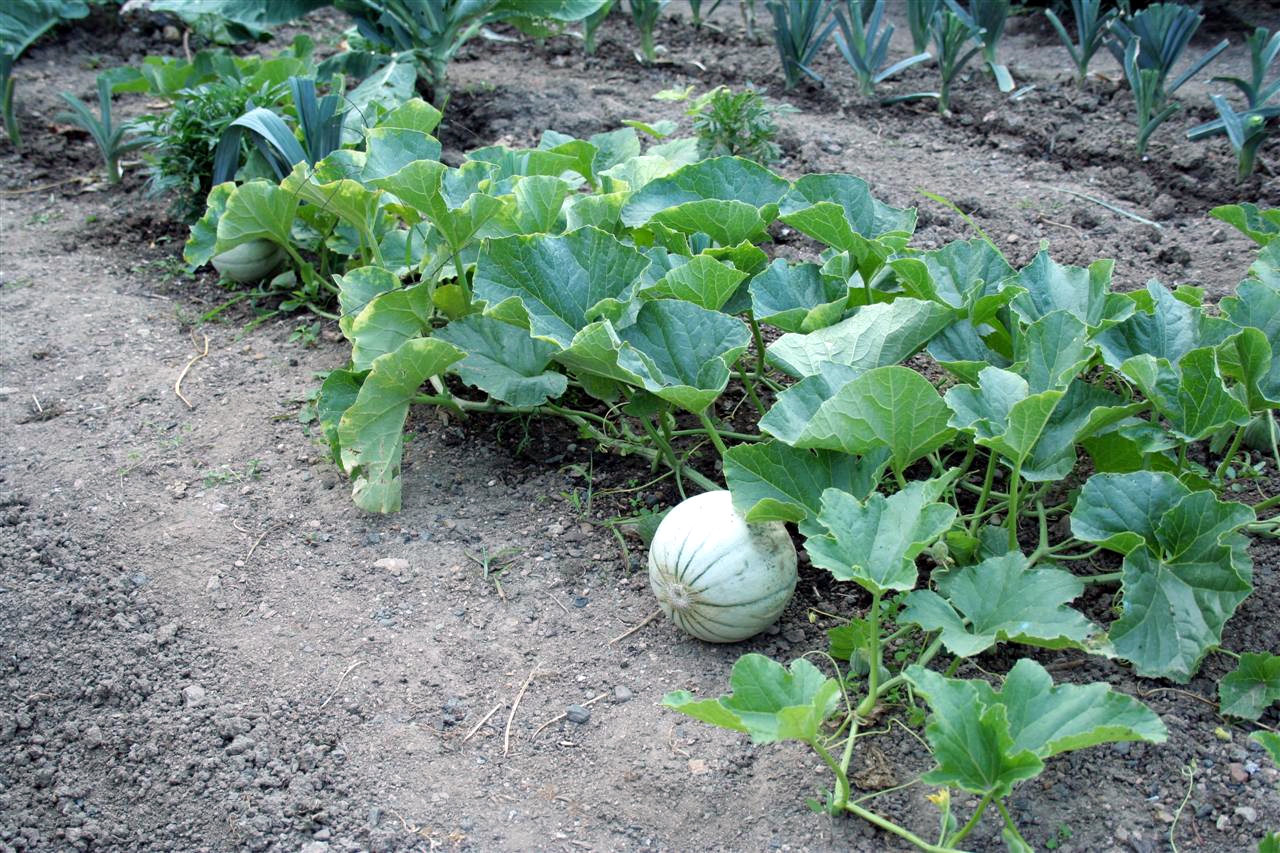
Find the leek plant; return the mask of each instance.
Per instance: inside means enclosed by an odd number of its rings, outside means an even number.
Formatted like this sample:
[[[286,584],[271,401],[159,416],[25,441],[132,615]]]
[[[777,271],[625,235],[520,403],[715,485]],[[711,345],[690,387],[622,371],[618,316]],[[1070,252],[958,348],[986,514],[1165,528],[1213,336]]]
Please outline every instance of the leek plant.
[[[599,28],[615,7],[617,0],[606,0],[597,10],[583,19],[583,41],[584,53],[589,56],[594,55],[596,50],[596,35]]]
[[[873,95],[875,85],[902,70],[931,58],[928,52],[920,52],[885,68],[888,51],[894,27],[891,23],[883,22],[884,0],[846,0],[845,9],[836,8],[835,12],[838,28],[834,35],[836,46],[857,77],[863,95]]]
[[[59,93],[71,108],[71,112],[59,114],[58,119],[72,123],[84,129],[95,141],[104,160],[108,181],[113,184],[118,183],[121,177],[119,162],[121,155],[142,146],[145,140],[139,138],[126,139],[126,134],[133,130],[129,123],[116,124],[112,119],[111,84],[108,75],[100,74],[97,78],[97,86],[100,115],[95,116],[85,104],[68,92]]]
[[[1251,74],[1248,80],[1237,77],[1217,76],[1213,80],[1233,84],[1245,97],[1247,109],[1238,114],[1223,97],[1216,95],[1212,96],[1220,118],[1193,128],[1186,135],[1192,141],[1226,133],[1237,158],[1240,179],[1244,180],[1253,171],[1257,151],[1268,134],[1270,121],[1280,117],[1280,103],[1271,103],[1280,92],[1280,76],[1268,83],[1266,77],[1274,60],[1280,53],[1280,33],[1271,34],[1264,28],[1258,27],[1248,40],[1251,56]]]
[[[915,0],[906,4],[906,11],[908,26],[912,36],[913,50],[917,53],[924,52],[928,46],[931,34],[931,24],[934,16],[942,5],[942,0]]]
[[[766,6],[774,20],[774,38],[781,62],[786,89],[793,89],[805,75],[821,85],[824,79],[810,66],[837,26],[830,0],[766,0]]]
[[[288,81],[302,135],[301,144],[288,125],[272,110],[262,107],[253,108],[230,123],[222,135],[215,150],[212,182],[216,185],[233,179],[239,165],[242,135],[248,134],[278,180],[283,180],[298,162],[313,164],[340,147],[343,114],[341,110],[343,96],[333,93],[317,98],[314,79],[291,77]]]
[[[1083,85],[1087,77],[1089,66],[1094,55],[1103,44],[1110,23],[1117,15],[1116,9],[1101,11],[1102,0],[1071,0],[1076,32],[1074,40],[1070,35],[1058,16],[1052,9],[1046,10],[1046,14],[1070,55],[1076,67],[1077,84]]]
[[[1265,105],[1280,92],[1280,76],[1267,84],[1266,76],[1280,51],[1280,31],[1273,34],[1263,27],[1258,27],[1247,41],[1251,59],[1251,74],[1248,80],[1230,76],[1214,76],[1213,81],[1229,83],[1239,89],[1245,97],[1249,109],[1253,110]]]
[[[705,22],[705,18],[713,14],[724,0],[713,0],[704,15],[702,7],[704,0],[689,0],[692,26],[696,29],[700,29]]]
[[[1258,149],[1268,136],[1268,120],[1258,111],[1252,110],[1237,114],[1224,97],[1215,94],[1210,97],[1218,112],[1223,127],[1237,159],[1239,180],[1243,181],[1253,172]]]
[[[998,62],[997,55],[998,43],[1002,37],[1009,12],[1010,0],[969,0],[968,9],[962,7],[954,0],[945,0],[947,7],[974,33],[971,37],[980,44],[986,62],[997,82],[1000,92],[1010,92],[1013,88],[1013,80],[1006,66]]]
[[[654,40],[654,31],[661,12],[670,0],[628,0],[630,13],[641,37],[641,47],[638,56],[644,65],[652,65],[656,60],[656,52]]]
[[[1229,46],[1225,39],[1201,56],[1170,83],[1169,78],[1204,17],[1190,8],[1177,3],[1157,3],[1129,17],[1115,19],[1110,25],[1114,38],[1106,45],[1122,64],[1136,102],[1138,130],[1136,150],[1139,157],[1143,156],[1151,135],[1157,127],[1179,109],[1180,105],[1169,99],[1179,88]]]

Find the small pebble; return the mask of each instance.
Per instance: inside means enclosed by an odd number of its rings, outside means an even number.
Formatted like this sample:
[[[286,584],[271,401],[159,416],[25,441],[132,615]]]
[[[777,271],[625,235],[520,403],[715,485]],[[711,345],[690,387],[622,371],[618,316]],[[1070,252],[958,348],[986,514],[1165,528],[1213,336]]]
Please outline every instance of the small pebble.
[[[193,684],[183,688],[182,692],[184,703],[187,707],[196,707],[203,703],[206,697],[206,692],[204,688],[199,685]]]
[[[613,700],[615,704],[621,704],[626,702],[633,698],[633,692],[625,686],[621,685],[617,685],[614,689],[614,696]]]
[[[585,724],[590,718],[590,710],[583,705],[569,705],[566,711],[566,716],[569,721],[576,724]]]
[[[1234,814],[1243,818],[1247,823],[1252,824],[1256,822],[1258,817],[1256,809],[1250,806],[1239,806],[1234,809]]]

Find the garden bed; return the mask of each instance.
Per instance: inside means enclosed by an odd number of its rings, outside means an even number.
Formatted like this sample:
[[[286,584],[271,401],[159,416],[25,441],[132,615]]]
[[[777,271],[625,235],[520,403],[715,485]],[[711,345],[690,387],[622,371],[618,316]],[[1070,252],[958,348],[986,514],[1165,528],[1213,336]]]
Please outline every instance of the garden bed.
[[[307,347],[292,333],[310,318],[274,319],[245,334],[246,309],[196,322],[228,297],[209,272],[184,277],[179,256],[187,232],[144,196],[136,169],[117,188],[100,184],[93,144],[53,122],[61,89],[87,95],[96,69],[181,47],[155,32],[113,34],[105,23],[100,34],[72,26],[33,48],[16,67],[27,152],[1,147],[0,418],[0,849],[447,849],[894,850],[907,846],[865,823],[810,813],[803,800],[830,782],[816,757],[799,745],[756,746],[658,707],[669,690],[721,695],[737,656],[751,650],[784,661],[826,644],[827,614],[860,614],[868,599],[802,560],[798,592],[775,628],[741,645],[711,646],[682,635],[665,619],[641,625],[655,607],[636,541],[628,563],[604,520],[676,501],[670,482],[649,488],[649,465],[596,452],[559,422],[480,415],[460,422],[425,407],[410,414],[403,511],[382,517],[358,510],[315,430],[296,417],[323,372],[343,366],[350,352],[328,327]],[[734,9],[715,15],[722,32],[693,33],[677,3],[658,29],[669,63],[638,67],[625,17],[610,18],[594,59],[563,35],[541,45],[473,43],[450,69],[456,93],[440,130],[446,163],[481,145],[533,146],[548,127],[585,138],[632,120],[680,119],[683,106],[651,100],[658,89],[758,82],[800,110],[783,118],[781,175],[844,171],[861,176],[884,203],[919,208],[916,248],[974,236],[961,217],[917,193],[921,188],[951,199],[1020,267],[1047,241],[1055,261],[1079,265],[1114,257],[1116,290],[1138,289],[1149,279],[1202,286],[1214,303],[1243,279],[1256,247],[1207,211],[1239,200],[1280,207],[1280,183],[1263,169],[1241,185],[1226,143],[1187,143],[1184,130],[1211,117],[1204,82],[1188,84],[1185,110],[1157,133],[1145,162],[1133,159],[1130,99],[1111,60],[1080,90],[1049,27],[1031,21],[1012,24],[1001,53],[1026,95],[1012,102],[977,71],[957,90],[949,117],[925,103],[881,108],[863,99],[833,52],[818,65],[830,85],[781,93],[773,47],[746,44]],[[1115,744],[1060,757],[1011,796],[1011,811],[1037,849],[1168,850],[1248,850],[1267,829],[1280,829],[1280,775],[1254,742],[1217,714],[1217,683],[1234,662],[1213,654],[1189,685],[1138,678],[1122,663],[1076,652],[1031,653],[1064,682],[1104,682],[1147,703],[1170,730],[1164,745]],[[905,784],[931,767],[917,734],[885,718],[853,759],[852,783],[864,793]],[[1277,652],[1280,547],[1253,542],[1254,590],[1226,626],[1227,649]],[[929,786],[915,785],[875,800],[876,809],[921,835],[937,830]],[[1007,670],[1017,655],[1006,646],[961,669],[965,677]],[[1220,16],[1202,39],[1234,38],[1223,67],[1245,63],[1234,22]],[[1004,849],[992,814],[965,841],[974,850]],[[775,227],[777,256],[811,253],[807,237]],[[345,24],[319,14],[305,28],[323,45]],[[1081,609],[1101,619],[1111,595],[1094,587]],[[929,72],[918,66],[890,89],[923,88]],[[584,723],[560,718],[572,704],[588,710]],[[1275,479],[1254,484],[1261,496],[1277,493]]]

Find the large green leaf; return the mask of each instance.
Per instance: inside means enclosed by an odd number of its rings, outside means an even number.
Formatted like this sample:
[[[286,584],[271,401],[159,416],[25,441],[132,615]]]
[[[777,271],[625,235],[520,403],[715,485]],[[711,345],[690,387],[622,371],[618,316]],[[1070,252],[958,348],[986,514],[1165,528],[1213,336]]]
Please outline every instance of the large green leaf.
[[[217,222],[217,238],[214,255],[254,240],[265,239],[282,246],[291,246],[291,230],[299,201],[295,195],[268,181],[251,181],[236,188],[226,200],[226,206]]]
[[[931,383],[913,370],[895,365],[873,369],[839,385],[829,384],[824,376],[812,377],[783,393],[759,424],[761,430],[795,447],[833,449],[864,456],[886,447],[890,450],[894,469],[901,474],[911,463],[944,445],[956,433],[948,424],[951,411]]]
[[[150,7],[157,13],[166,12],[176,15],[189,26],[221,43],[227,44],[247,40],[263,40],[270,37],[270,28],[289,22],[327,4],[327,0],[274,0],[270,3],[264,3],[259,0],[202,0],[198,4],[186,0],[154,0]],[[18,7],[30,0],[19,0]]]
[[[1195,348],[1218,344],[1236,330],[1229,321],[1207,315],[1199,308],[1185,303],[1157,282],[1153,281],[1137,294],[1150,303],[1150,310],[1138,310],[1121,323],[1101,333],[1096,339],[1106,363],[1117,369],[1127,360],[1140,354],[1177,364],[1185,354]]]
[[[350,340],[350,325],[371,301],[378,296],[401,287],[401,281],[395,274],[385,268],[374,266],[359,267],[344,275],[335,277],[339,288],[338,298],[341,309],[340,328]]]
[[[1056,569],[1030,569],[1022,553],[1011,553],[943,574],[935,572],[933,577],[940,594],[929,590],[916,590],[909,593],[899,621],[918,625],[927,631],[941,631],[941,639],[951,653],[959,657],[972,657],[1000,642],[1014,642],[1050,648],[1081,647],[1097,628],[1079,613],[1065,605],[1083,592],[1083,584],[1070,573]]]
[[[20,0],[0,5],[0,53],[8,56],[14,61],[37,39],[50,29],[62,22],[86,17],[89,13],[89,6],[82,0]]]
[[[773,261],[767,269],[754,277],[749,284],[752,312],[757,321],[770,324],[788,332],[809,332],[829,326],[841,319],[848,306],[849,287],[846,282],[835,277],[822,275],[818,265],[810,263],[791,264],[780,258]]]
[[[526,330],[476,314],[453,321],[435,333],[436,338],[451,343],[466,353],[465,358],[450,368],[465,382],[480,389],[494,398],[517,407],[533,407],[560,396],[567,389],[567,379],[562,373],[547,369],[558,348],[553,344],[533,339]]]
[[[1065,479],[1075,467],[1078,455],[1077,446],[1111,429],[1121,422],[1146,408],[1142,402],[1128,402],[1107,390],[1078,378],[1070,384],[1043,429],[1029,456],[1023,462],[1021,474],[1024,479],[1034,482],[1046,482]]]
[[[194,270],[207,264],[216,253],[217,233],[218,224],[236,185],[229,181],[213,187],[207,198],[205,213],[192,227],[184,248],[183,257],[190,269]]]
[[[1222,311],[1232,322],[1241,327],[1252,327],[1261,330],[1276,349],[1275,342],[1280,339],[1280,281],[1268,282],[1253,278],[1242,281],[1237,287],[1236,295],[1223,298],[1219,304]]]
[[[1231,225],[1260,245],[1265,246],[1280,236],[1280,209],[1262,209],[1251,203],[1245,203],[1217,206],[1210,211],[1210,215]]]
[[[352,342],[352,367],[358,371],[370,370],[377,358],[395,351],[408,340],[419,337],[428,329],[432,311],[431,293],[426,285],[421,284],[410,287],[392,290],[375,297],[354,316],[344,329],[344,333]]]
[[[897,273],[900,284],[907,295],[920,299],[942,302],[956,308],[967,308],[975,303],[977,295],[996,290],[994,286],[1014,275],[1014,271],[1002,254],[989,241],[976,239],[969,241],[953,241],[933,251],[916,253],[889,261],[889,265]]]
[[[399,511],[401,503],[401,467],[404,423],[410,403],[420,386],[430,377],[439,375],[452,363],[464,357],[464,353],[449,343],[431,338],[416,338],[406,342],[398,349],[375,360],[355,402],[343,414],[338,428],[342,465],[353,479],[353,500],[357,506],[368,511],[385,513]]]
[[[1218,349],[1218,364],[1223,375],[1236,381],[1244,391],[1249,412],[1258,414],[1280,406],[1280,352],[1276,345],[1280,345],[1280,334],[1273,345],[1259,328],[1247,327],[1227,339]]]
[[[750,330],[739,319],[680,300],[662,299],[645,302],[641,307],[633,324],[618,330],[620,345],[617,358],[618,366],[638,377],[646,390],[690,412],[701,413],[724,391],[730,376],[730,367],[745,350],[750,341]]]
[[[516,178],[509,202],[485,230],[485,236],[527,235],[541,233],[558,233],[564,230],[565,220],[563,207],[573,191],[569,184],[557,177],[538,175]]]
[[[421,160],[438,161],[441,153],[440,143],[429,134],[412,128],[390,127],[381,124],[366,131],[366,158],[361,180],[367,183],[393,175],[409,164]]]
[[[1220,502],[1212,492],[1192,492],[1169,473],[1139,472],[1128,474],[1102,474],[1089,478],[1071,515],[1074,535],[1126,554],[1122,567],[1123,611],[1108,633],[1118,655],[1131,661],[1138,673],[1185,682],[1193,675],[1205,653],[1221,642],[1222,627],[1252,588],[1252,564],[1247,552],[1247,539],[1236,531],[1254,520],[1254,512],[1244,504]]]
[[[1214,347],[1203,347],[1187,352],[1175,366],[1165,359],[1147,355],[1136,355],[1124,362],[1120,369],[1148,398],[1157,412],[1165,418],[1174,432],[1186,441],[1200,440],[1229,424],[1244,425],[1249,421],[1249,408],[1227,389],[1218,362],[1219,354]]]
[[[892,253],[904,248],[915,228],[916,210],[893,208],[874,199],[865,181],[848,174],[809,174],[798,179],[780,203],[779,218],[799,231],[840,252],[846,252],[865,281],[869,281]]]
[[[1271,758],[1272,762],[1280,768],[1280,735],[1274,732],[1262,731],[1257,731],[1250,735],[1251,740],[1260,744]],[[1280,841],[1280,833],[1275,837]]]
[[[348,178],[325,181],[323,164],[318,164],[315,169],[304,162],[296,165],[291,173],[280,183],[280,189],[291,196],[310,203],[321,209],[334,215],[357,231],[364,245],[376,247],[378,243],[376,231],[380,207],[381,190],[368,188],[359,181]]]
[[[1027,381],[1015,373],[995,367],[987,367],[979,373],[980,386],[957,385],[948,391],[945,400],[953,414],[949,422],[952,427],[972,432],[978,445],[988,447],[1010,460],[1014,465],[1020,465],[1030,454],[1043,433],[1065,392],[1057,389],[1032,394]]]
[[[1092,331],[1108,328],[1128,316],[1135,310],[1132,301],[1123,295],[1109,292],[1114,261],[1100,259],[1086,268],[1061,265],[1051,259],[1047,250],[1041,250],[1032,262],[1007,281],[1008,285],[1021,287],[1026,291],[1012,301],[1013,308],[1028,324],[1056,310],[1067,310]]]
[[[504,202],[486,192],[492,169],[490,163],[468,162],[455,170],[433,160],[418,160],[407,165],[394,174],[370,182],[395,196],[413,213],[431,223],[455,253],[469,243],[486,223],[502,210]]]
[[[915,481],[888,498],[874,492],[863,502],[846,492],[833,488],[824,491],[816,525],[809,525],[805,547],[814,565],[827,569],[838,580],[853,581],[874,593],[914,589],[917,579],[916,558],[949,529],[956,516],[956,508],[937,501],[948,482],[944,479]]]
[[[642,254],[599,229],[586,227],[561,236],[518,236],[488,241],[479,254],[473,284],[476,297],[488,302],[487,314],[530,330],[534,337],[555,343],[562,348],[570,347],[577,332],[598,316],[611,313],[629,299],[650,261]]]
[[[687,234],[704,233],[721,246],[735,245],[745,240],[760,241],[766,238],[765,228],[777,215],[778,203],[788,188],[787,182],[759,164],[737,157],[720,157],[705,160],[680,168],[669,175],[652,180],[630,198],[622,212],[622,222],[632,228],[654,223]]]
[[[1006,796],[1018,782],[1038,775],[1043,769],[1043,760],[1028,748],[1016,749],[1008,721],[1008,709],[1001,703],[983,703],[979,687],[986,687],[985,683],[951,679],[913,664],[904,671],[918,693],[926,698],[933,712],[926,728],[926,736],[938,766],[921,777],[926,783],[947,786],[954,785],[972,793],[982,795]]]
[[[1220,709],[1223,714],[1255,720],[1272,705],[1280,702],[1280,655],[1265,653],[1244,653],[1240,657],[1238,666],[1219,682]]]
[[[879,303],[863,306],[852,316],[836,324],[804,334],[790,333],[783,335],[767,348],[769,361],[793,377],[816,376],[829,362],[844,365],[861,372],[898,363],[920,349],[936,334],[955,320],[957,311],[941,304],[903,297],[888,303]]]
[[[1107,684],[1055,685],[1043,666],[1024,658],[1009,672],[999,692],[985,682],[951,679],[916,665],[907,668],[906,677],[928,701],[933,711],[926,733],[939,766],[923,778],[931,784],[954,784],[975,794],[1006,796],[1016,782],[1036,775],[1043,766],[1043,759],[1068,751],[1110,742],[1126,741],[1165,742],[1168,731],[1156,715],[1134,699],[1111,691]]]
[[[724,458],[724,475],[736,508],[748,522],[781,521],[801,522],[816,518],[821,509],[822,493],[833,487],[863,500],[873,491],[887,462],[888,449],[860,458],[846,453],[826,450],[800,450],[776,441],[757,442],[730,446]]]
[[[834,679],[825,677],[814,665],[803,659],[794,660],[788,669],[764,656],[753,653],[742,656],[734,665],[730,682],[733,693],[719,699],[697,701],[687,690],[670,693],[663,698],[663,705],[700,720],[721,727],[748,733],[754,743],[761,744],[792,739],[814,744],[818,739],[823,723],[835,712],[840,695],[840,686]]]
[[[1136,699],[1112,691],[1105,683],[1054,685],[1048,672],[1039,664],[1029,659],[1021,659],[1008,674],[1000,691],[993,691],[986,683],[979,682],[978,690],[983,702],[1005,705],[1015,749],[1026,749],[1043,758],[1108,742],[1135,741],[1162,743],[1167,739],[1167,730],[1160,718]]]
[[[690,258],[687,263],[674,267],[653,285],[642,289],[641,294],[644,298],[677,299],[686,301],[712,311],[720,311],[738,289],[747,274],[708,255],[702,254]]]
[[[1055,310],[1044,315],[1027,327],[1019,337],[1015,351],[1017,361],[1011,369],[1026,378],[1031,393],[1036,394],[1048,390],[1064,390],[1088,364],[1097,350],[1097,346],[1089,342],[1087,327],[1073,314],[1064,310]]]

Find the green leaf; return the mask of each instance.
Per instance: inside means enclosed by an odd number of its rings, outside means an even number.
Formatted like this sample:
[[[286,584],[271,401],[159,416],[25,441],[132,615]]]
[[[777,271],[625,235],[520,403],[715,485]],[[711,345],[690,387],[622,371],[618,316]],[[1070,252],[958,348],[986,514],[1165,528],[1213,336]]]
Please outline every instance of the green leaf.
[[[430,338],[416,338],[406,342],[397,350],[375,360],[354,404],[342,415],[338,430],[341,447],[341,464],[353,479],[353,500],[360,509],[382,513],[398,511],[401,505],[401,466],[404,424],[410,403],[421,385],[429,378],[440,374],[452,363],[464,357],[464,353],[446,342]]]
[[[900,474],[913,462],[945,444],[956,432],[948,426],[951,411],[931,383],[913,370],[896,365],[873,369],[839,385],[827,384],[825,377],[812,377],[783,393],[773,407],[760,422],[761,430],[795,447],[831,449],[864,456],[886,447],[890,449],[893,468]]]
[[[486,313],[502,321],[530,329],[533,336],[567,348],[573,344],[574,336],[596,316],[618,307],[630,297],[650,260],[599,229],[588,227],[560,236],[517,236],[488,241],[479,252],[473,283],[475,296],[488,302]]]
[[[1261,209],[1253,203],[1245,203],[1225,205],[1211,209],[1210,215],[1235,227],[1242,233],[1260,245],[1266,246],[1280,235],[1280,209]]]
[[[557,349],[555,345],[533,339],[526,330],[479,315],[473,314],[452,322],[435,333],[436,338],[452,344],[466,353],[466,357],[451,368],[465,382],[510,405],[523,408],[537,406],[564,393],[567,387],[567,379],[562,373],[547,369]]]
[[[428,134],[415,129],[380,125],[366,131],[366,158],[361,180],[366,183],[393,175],[409,164],[421,160],[439,161],[441,150],[440,142]]]
[[[371,369],[375,360],[381,356],[395,351],[408,340],[419,337],[428,329],[432,311],[431,295],[427,286],[420,284],[412,287],[395,289],[375,297],[348,323],[344,333],[352,342],[352,365],[355,370],[362,371]]]
[[[1236,668],[1219,682],[1220,709],[1222,714],[1256,720],[1271,706],[1280,702],[1280,655],[1265,653],[1243,653]]]
[[[1187,304],[1157,282],[1153,281],[1137,294],[1149,298],[1151,309],[1137,311],[1123,322],[1101,333],[1096,339],[1106,363],[1118,369],[1127,359],[1143,355],[1177,364],[1185,354],[1196,348],[1220,343],[1237,330],[1225,319],[1205,315],[1201,309]]]
[[[217,222],[217,238],[214,255],[254,240],[265,239],[285,247],[291,246],[291,230],[298,203],[296,196],[271,182],[263,181],[253,181],[237,186],[226,200],[226,206]]]
[[[375,232],[380,211],[381,190],[368,188],[358,181],[348,178],[329,181],[323,181],[323,166],[319,163],[313,173],[312,167],[304,162],[295,166],[293,171],[280,184],[281,191],[311,204],[334,215],[357,231],[365,245],[376,247],[378,242]]]
[[[345,95],[346,110],[343,115],[342,145],[355,145],[361,142],[367,129],[377,125],[381,114],[388,111],[395,112],[397,106],[406,103],[413,95],[417,74],[413,57],[409,54],[394,54],[388,61],[368,76],[354,89]]]
[[[1029,456],[1022,462],[1021,477],[1032,482],[1046,482],[1065,479],[1074,468],[1077,460],[1077,446],[1090,440],[1143,410],[1146,405],[1140,402],[1127,403],[1120,397],[1096,385],[1077,379],[1070,384],[1043,429]]]
[[[377,296],[401,288],[401,281],[395,274],[382,267],[368,266],[356,268],[345,275],[335,277],[339,288],[338,298],[342,314],[339,322],[342,333],[350,339],[350,326],[356,316]]]
[[[1076,316],[1065,310],[1055,310],[1044,315],[1027,327],[1019,338],[1016,350],[1017,361],[1012,369],[1026,378],[1032,395],[1048,390],[1064,390],[1089,362],[1097,351],[1097,346],[1088,342],[1088,329]]]
[[[1218,348],[1219,366],[1223,375],[1237,381],[1244,390],[1250,413],[1261,413],[1280,406],[1280,361],[1275,348],[1260,329],[1247,327],[1229,338]],[[1276,341],[1280,344],[1280,334]]]
[[[948,530],[956,516],[956,508],[936,501],[946,487],[948,478],[915,482],[888,498],[873,492],[864,503],[846,492],[833,488],[824,491],[817,523],[806,527],[806,549],[814,565],[827,569],[838,580],[854,581],[873,593],[913,589],[918,578],[914,559]],[[825,527],[827,533],[816,533]]]
[[[1052,260],[1046,250],[1041,250],[1029,265],[1008,280],[1007,285],[1022,287],[1026,291],[1012,301],[1013,308],[1025,322],[1031,323],[1056,310],[1066,310],[1094,332],[1112,326],[1132,313],[1134,305],[1127,297],[1109,292],[1114,261],[1100,259],[1086,268],[1061,265]]]
[[[742,656],[734,665],[730,682],[733,693],[720,699],[697,701],[686,691],[671,692],[663,700],[663,705],[714,725],[748,733],[754,743],[760,744],[791,740],[814,743],[819,736],[823,722],[835,712],[841,690],[835,680],[824,676],[814,665],[803,659],[794,660],[788,669],[764,656],[752,653]]]
[[[342,415],[355,403],[363,380],[363,374],[347,370],[335,370],[330,372],[323,382],[316,400],[316,416],[330,450],[331,459],[341,467],[341,444],[339,436],[339,426]]]
[[[1247,553],[1247,539],[1236,531],[1255,519],[1249,506],[1218,501],[1211,491],[1192,492],[1169,473],[1136,472],[1128,474],[1098,474],[1086,482],[1070,519],[1074,536],[1126,554],[1122,567],[1123,612],[1108,632],[1117,654],[1131,661],[1139,674],[1186,682],[1206,653],[1221,642],[1223,625],[1251,590],[1252,564]]]
[[[745,240],[758,241],[765,239],[765,228],[777,216],[778,202],[789,187],[787,182],[757,163],[737,157],[719,157],[700,161],[683,167],[669,175],[652,180],[632,196],[622,210],[623,224],[633,228],[656,223],[686,234],[704,233],[721,246],[734,245]]]
[[[641,307],[633,324],[617,331],[620,344],[617,359],[618,366],[638,377],[644,389],[690,412],[701,413],[724,391],[730,376],[730,367],[745,350],[750,340],[750,333],[746,325],[737,319],[684,301],[663,299],[645,302]]]
[[[1007,796],[1015,784],[1038,775],[1043,769],[1043,760],[1028,749],[1015,749],[1008,721],[1008,709],[1001,703],[983,703],[980,686],[990,693],[990,688],[983,683],[951,679],[913,664],[905,670],[906,677],[927,700],[933,712],[926,728],[926,736],[938,766],[921,778],[928,784],[959,787],[977,795]]]
[[[953,414],[949,422],[952,427],[971,432],[979,445],[991,448],[1017,465],[1021,465],[1040,439],[1064,393],[1061,389],[1031,394],[1027,380],[1010,371],[989,366],[979,373],[979,387],[963,385],[953,387],[946,394],[946,404]]]
[[[790,264],[784,259],[778,258],[765,271],[752,278],[749,289],[753,314],[757,321],[770,324],[788,332],[809,332],[829,326],[841,319],[848,306],[848,284],[835,277],[821,275],[818,265],[810,263]]]
[[[976,297],[990,290],[994,292],[998,284],[1013,275],[1014,271],[1002,254],[989,241],[977,239],[969,241],[953,241],[936,250],[911,254],[907,257],[891,259],[888,264],[894,270],[905,293],[915,298],[941,302],[956,308],[965,308],[972,305]]]
[[[957,312],[942,304],[900,297],[892,302],[864,305],[852,316],[836,324],[804,334],[787,333],[768,346],[767,353],[770,362],[793,377],[816,376],[829,363],[845,365],[859,372],[895,364],[915,353],[940,331],[954,321]]]
[[[904,674],[930,702],[933,713],[926,734],[940,767],[923,777],[930,784],[955,784],[975,794],[1007,795],[1016,782],[1036,775],[1043,766],[1042,760],[1067,751],[1109,742],[1136,740],[1160,744],[1167,739],[1167,729],[1156,715],[1134,699],[1111,691],[1107,684],[1055,685],[1043,666],[1024,658],[1009,672],[999,692],[985,682],[951,679],[918,666],[910,666]]]
[[[469,243],[486,223],[503,209],[503,201],[484,192],[493,167],[487,163],[469,162],[454,170],[437,161],[421,160],[409,164],[394,174],[370,182],[395,196],[414,213],[430,222],[454,252],[459,251]]]
[[[1280,853],[1280,832],[1273,832],[1267,831],[1260,840],[1257,849],[1257,853]],[[1251,736],[1256,739],[1265,733],[1259,732]]]
[[[516,179],[510,202],[485,232],[487,236],[527,235],[541,233],[557,233],[563,230],[565,221],[562,211],[566,200],[572,192],[570,185],[559,178],[550,176],[530,176]]]
[[[1262,731],[1258,731],[1250,734],[1250,739],[1262,745],[1270,757],[1273,763],[1280,767],[1280,735],[1274,732]]]
[[[748,522],[781,521],[799,522],[816,518],[821,509],[822,495],[827,488],[836,488],[864,500],[875,487],[887,461],[887,450],[861,458],[846,453],[823,450],[800,450],[775,441],[743,443],[730,447],[724,457],[724,475],[736,508]]]
[[[1267,282],[1252,278],[1242,281],[1237,288],[1236,295],[1223,298],[1218,305],[1231,322],[1241,327],[1251,327],[1261,330],[1274,349],[1278,349],[1275,342],[1280,339],[1280,281]]]
[[[898,621],[915,624],[928,631],[941,631],[941,640],[951,653],[959,657],[973,657],[1001,642],[1014,642],[1048,648],[1081,648],[1097,627],[1065,604],[1083,592],[1083,584],[1068,572],[1055,569],[1028,569],[1026,557],[1019,553],[1011,553],[946,573],[935,572],[933,577],[940,594],[929,590],[910,591]]]
[[[865,281],[869,281],[889,255],[905,246],[915,228],[916,214],[915,209],[897,209],[884,204],[873,198],[865,181],[848,174],[809,174],[798,179],[780,203],[779,218],[799,231],[841,252],[848,252]]]
[[[212,188],[207,198],[206,212],[192,227],[184,248],[183,257],[191,271],[207,264],[216,253],[217,233],[218,224],[236,187],[235,182],[225,182]]]
[[[1104,683],[1054,685],[1048,671],[1028,658],[1017,662],[1008,674],[1000,692],[991,691],[984,683],[978,687],[984,702],[995,702],[1005,706],[1015,750],[1026,749],[1043,758],[1108,742],[1135,741],[1162,743],[1167,739],[1167,729],[1157,715],[1133,698],[1114,692]]]
[[[747,274],[704,254],[693,256],[688,262],[672,269],[653,285],[642,290],[640,295],[649,299],[677,299],[686,301],[712,311],[719,311],[735,293]]]
[[[1151,402],[1158,413],[1168,420],[1173,431],[1186,441],[1196,441],[1207,437],[1228,424],[1243,425],[1249,421],[1249,409],[1226,388],[1218,363],[1218,353],[1212,346],[1188,351],[1175,366],[1165,359],[1147,355],[1138,355],[1128,359],[1121,365],[1121,372],[1133,382]]]

